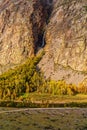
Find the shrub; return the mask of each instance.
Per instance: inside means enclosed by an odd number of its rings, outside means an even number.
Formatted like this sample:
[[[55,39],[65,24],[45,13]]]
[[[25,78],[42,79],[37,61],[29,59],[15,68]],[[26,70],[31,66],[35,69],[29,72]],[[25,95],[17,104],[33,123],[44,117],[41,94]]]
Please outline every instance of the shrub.
[[[40,71],[38,70],[37,65],[40,60],[42,56],[42,54],[40,54],[40,55],[33,58],[29,59],[22,65],[20,65],[20,66],[10,70],[9,71],[5,73],[0,76],[0,99],[9,100],[13,100],[17,98],[24,93],[27,93],[36,91],[38,87],[42,84],[42,79],[43,77]]]
[[[73,95],[79,92],[77,92],[77,87],[75,85],[69,84],[71,85],[67,84],[66,83],[64,80],[56,81],[51,80],[47,82],[44,82],[46,83],[42,85],[44,86],[40,86],[42,87],[38,90],[42,93],[48,93],[54,95]]]

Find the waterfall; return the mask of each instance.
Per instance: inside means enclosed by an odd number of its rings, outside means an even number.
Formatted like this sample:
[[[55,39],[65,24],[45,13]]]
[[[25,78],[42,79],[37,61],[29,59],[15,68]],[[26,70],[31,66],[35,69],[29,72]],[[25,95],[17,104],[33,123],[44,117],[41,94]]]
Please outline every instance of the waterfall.
[[[42,42],[41,48],[42,46],[42,49],[45,45],[45,32],[43,35]]]

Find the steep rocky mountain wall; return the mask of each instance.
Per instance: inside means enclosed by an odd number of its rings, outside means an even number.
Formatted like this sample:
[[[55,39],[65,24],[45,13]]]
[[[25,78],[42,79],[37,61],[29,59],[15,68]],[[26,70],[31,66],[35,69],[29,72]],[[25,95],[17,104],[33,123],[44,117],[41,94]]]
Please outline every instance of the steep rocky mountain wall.
[[[78,83],[79,82],[84,79],[84,74],[81,73],[83,72],[87,72],[87,0],[57,0],[53,8],[53,9],[48,25],[46,29],[45,36],[46,45],[45,48],[46,53],[41,62],[40,65],[39,65],[47,78],[50,77],[57,80],[60,79],[64,79],[69,81],[70,82]]]
[[[41,35],[43,34],[44,26],[45,26],[47,17],[48,17],[46,11],[47,9],[46,4],[43,8],[43,4],[38,0],[35,1],[31,0],[4,0],[0,1],[0,73],[7,70],[8,69],[23,62],[27,58],[33,56],[34,56],[35,52],[36,51],[38,46],[40,46],[41,43],[40,40],[38,40],[40,36],[41,33]]]
[[[65,80],[70,83],[75,83],[77,84],[82,81],[87,77],[87,22],[87,0],[2,0],[0,3],[0,73],[2,73],[10,68],[20,64],[25,61],[28,57],[31,57],[35,55],[42,46],[42,45],[44,39],[45,45],[44,49],[45,53],[45,54],[42,59],[38,66],[44,74],[46,78],[50,78],[56,80],[64,79]]]

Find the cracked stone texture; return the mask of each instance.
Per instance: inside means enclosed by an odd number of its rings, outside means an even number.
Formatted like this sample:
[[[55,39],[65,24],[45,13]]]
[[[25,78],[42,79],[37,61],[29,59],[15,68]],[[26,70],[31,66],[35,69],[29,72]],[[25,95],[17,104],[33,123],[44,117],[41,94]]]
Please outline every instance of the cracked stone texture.
[[[42,6],[40,1],[38,0],[34,1],[30,0],[4,0],[0,1],[0,73],[1,73],[7,70],[12,67],[21,63],[27,58],[33,56],[36,48],[38,45],[35,44],[38,42],[38,34],[43,30],[46,19],[45,14],[46,14],[45,11],[47,10],[43,10],[43,6]]]
[[[86,72],[87,70],[87,0],[60,0],[62,1],[58,0],[57,1],[54,6],[49,22],[47,28],[46,26],[45,39],[46,43],[45,50],[46,51],[45,55],[39,65],[39,66],[44,73],[47,78],[50,77],[53,79],[57,80],[62,79],[66,79],[70,82],[77,83],[82,81],[86,75],[82,74],[82,72]],[[60,67],[58,67],[56,68],[57,65],[61,65],[62,66],[60,69]],[[73,75],[73,71],[78,72],[74,74]],[[69,75],[71,75],[67,78],[67,73]],[[67,66],[69,69],[66,70]]]
[[[52,6],[52,11],[48,12],[48,7],[42,5],[43,2],[40,0],[2,0],[0,3],[0,73],[1,73],[16,65],[20,64],[25,61],[26,58],[33,56],[37,52],[39,44],[41,44],[40,37],[43,33],[44,29],[45,31],[44,35],[46,44],[44,48],[45,52],[46,52],[38,66],[39,66],[44,73],[45,77],[47,78],[51,78],[55,80],[65,79],[67,82],[71,83],[75,83],[77,84],[87,78],[87,74],[82,73],[87,71],[87,0],[54,0],[53,8]],[[40,47],[39,50],[41,50]]]

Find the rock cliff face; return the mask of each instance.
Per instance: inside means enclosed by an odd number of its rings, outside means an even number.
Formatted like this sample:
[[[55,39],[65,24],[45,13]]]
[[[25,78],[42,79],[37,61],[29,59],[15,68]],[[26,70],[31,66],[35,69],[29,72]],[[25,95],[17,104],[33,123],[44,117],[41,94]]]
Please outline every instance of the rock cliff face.
[[[45,37],[46,44],[45,49],[46,53],[42,60],[40,64],[40,66],[45,73],[46,78],[50,77],[57,80],[60,79],[64,79],[69,81],[67,82],[72,82],[77,83],[84,79],[84,75],[80,72],[87,72],[87,0],[57,0],[54,6],[49,22],[46,30]],[[78,71],[78,73],[75,72]]]
[[[35,1],[31,0],[3,0],[1,1],[0,2],[0,73],[1,73],[11,67],[23,62],[26,58],[33,56],[35,53],[35,51],[39,45],[38,38],[39,37],[42,32],[43,34],[44,27],[46,22],[47,12],[46,14],[46,10],[47,9],[43,10],[43,6],[41,2],[38,0]],[[46,6],[45,7],[46,9]]]
[[[76,84],[84,80],[87,76],[83,72],[87,73],[87,0],[50,0],[16,0],[2,0],[0,3],[0,73],[7,70],[7,69],[19,64],[23,62],[27,58],[33,56],[37,53],[38,49],[38,47],[41,47],[42,42],[43,38],[43,34],[44,32],[45,48],[44,46],[45,54],[42,59],[38,66],[39,67],[40,67],[46,77],[47,78],[56,79],[54,80],[65,79],[67,82],[72,83],[76,83]]]

